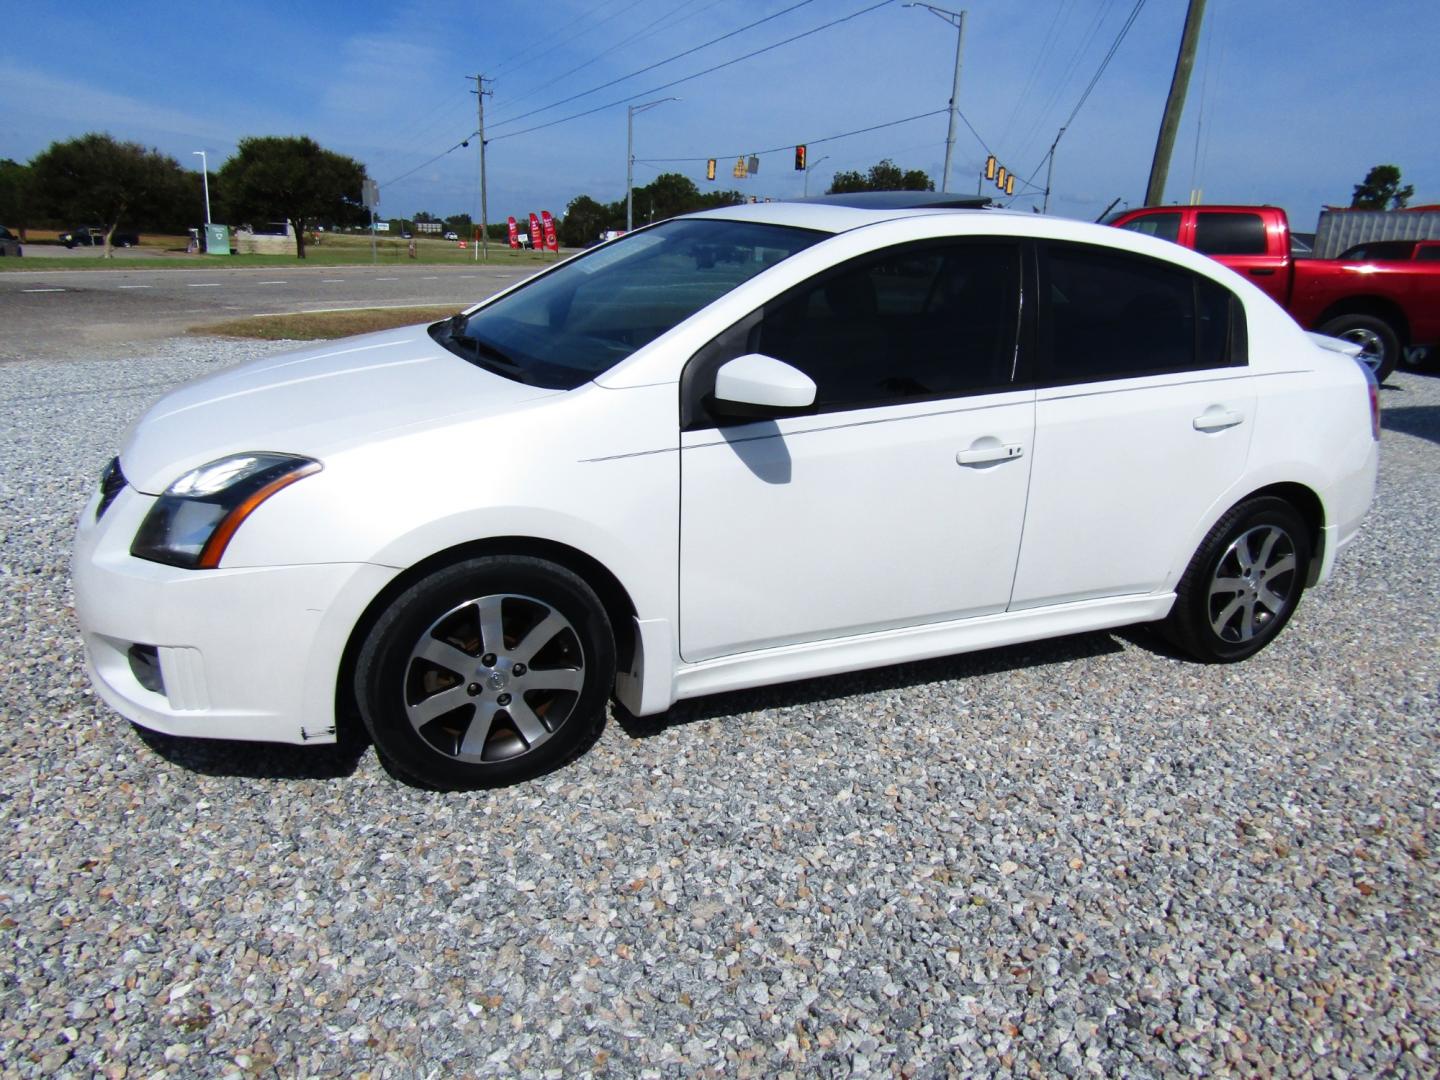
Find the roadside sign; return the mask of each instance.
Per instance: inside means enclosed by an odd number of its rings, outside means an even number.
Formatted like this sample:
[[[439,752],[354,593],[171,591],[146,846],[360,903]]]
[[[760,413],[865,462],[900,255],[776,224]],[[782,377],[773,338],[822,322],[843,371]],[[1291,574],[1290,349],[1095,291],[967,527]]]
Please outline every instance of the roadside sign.
[[[366,178],[362,183],[362,203],[368,210],[375,210],[380,201],[378,184],[372,180]]]

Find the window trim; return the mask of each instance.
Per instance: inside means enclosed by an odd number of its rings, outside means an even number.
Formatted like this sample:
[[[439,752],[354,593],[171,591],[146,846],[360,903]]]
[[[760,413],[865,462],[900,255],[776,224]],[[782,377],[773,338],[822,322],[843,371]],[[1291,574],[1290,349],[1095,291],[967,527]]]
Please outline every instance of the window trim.
[[[786,415],[813,416],[965,398],[1030,389],[1030,357],[1034,344],[1035,303],[1027,302],[1026,293],[1034,289],[1033,243],[1026,238],[1001,234],[964,234],[907,241],[863,252],[818,272],[772,296],[705,342],[687,361],[679,379],[681,432],[716,430],[755,422],[755,418],[717,416],[706,406],[713,391],[714,375],[721,364],[735,355],[736,342],[724,340],[738,333],[748,339],[768,308],[783,303],[800,292],[822,287],[829,281],[862,265],[933,249],[982,244],[1010,246],[1016,253],[1016,326],[1011,330],[1013,354],[1010,383],[968,390],[951,390],[863,401],[840,402],[798,410]]]
[[[1039,286],[1036,291],[1040,309],[1037,313],[1040,325],[1035,344],[1035,385],[1040,388],[1105,383],[1168,375],[1226,371],[1239,367],[1248,367],[1248,331],[1244,303],[1228,286],[1189,267],[1129,250],[1082,242],[1047,239],[1035,243]],[[1228,320],[1224,362],[1218,365],[1152,368],[1118,373],[1062,376],[1057,370],[1054,358],[1054,318],[1049,286],[1051,278],[1049,264],[1050,252],[1058,247],[1144,265],[1158,266],[1188,275],[1191,279],[1193,312],[1199,310],[1198,288],[1201,281],[1223,290],[1228,299]],[[1200,320],[1193,319],[1193,356],[1200,356]]]

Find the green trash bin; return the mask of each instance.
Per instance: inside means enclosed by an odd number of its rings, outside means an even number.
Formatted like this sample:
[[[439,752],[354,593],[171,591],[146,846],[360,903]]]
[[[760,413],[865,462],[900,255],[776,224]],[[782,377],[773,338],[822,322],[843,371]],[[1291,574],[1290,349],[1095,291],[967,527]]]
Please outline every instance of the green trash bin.
[[[205,227],[206,239],[206,253],[212,255],[231,255],[230,241],[230,231],[227,225],[219,224],[210,224]]]

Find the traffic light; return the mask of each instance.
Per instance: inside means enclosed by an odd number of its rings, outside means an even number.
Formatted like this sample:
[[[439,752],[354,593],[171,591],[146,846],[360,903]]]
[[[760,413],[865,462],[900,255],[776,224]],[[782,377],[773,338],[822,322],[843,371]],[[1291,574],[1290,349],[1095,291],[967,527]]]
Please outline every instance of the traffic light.
[[[1003,190],[1007,180],[1007,169],[1003,166],[999,166],[995,181],[997,187]]]
[[[795,171],[804,171],[806,168],[807,146],[803,144],[795,146],[795,152],[794,167]]]
[[[715,181],[717,165],[716,159],[707,159],[706,179],[710,181]]]
[[[995,180],[998,163],[994,155],[987,156],[985,167],[985,179],[991,181]]]
[[[1013,172],[1007,176],[1005,187],[1005,191],[1007,195],[1014,195],[1015,178]]]

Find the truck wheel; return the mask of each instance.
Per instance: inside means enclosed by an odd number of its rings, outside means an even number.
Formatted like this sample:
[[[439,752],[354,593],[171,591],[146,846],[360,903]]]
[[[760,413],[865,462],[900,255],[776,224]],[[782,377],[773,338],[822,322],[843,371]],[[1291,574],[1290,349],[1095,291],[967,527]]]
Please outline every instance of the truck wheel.
[[[1373,371],[1378,382],[1383,384],[1394,371],[1399,359],[1400,345],[1394,330],[1383,320],[1373,316],[1360,314],[1348,314],[1333,318],[1319,327],[1318,332],[1361,345],[1362,351],[1358,359]]]

